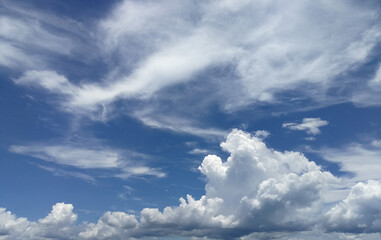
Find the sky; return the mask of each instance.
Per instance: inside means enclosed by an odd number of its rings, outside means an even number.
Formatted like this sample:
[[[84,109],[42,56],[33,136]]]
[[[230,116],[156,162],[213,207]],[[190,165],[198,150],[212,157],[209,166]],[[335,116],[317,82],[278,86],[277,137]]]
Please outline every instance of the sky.
[[[65,0],[0,0],[0,239],[203,239],[314,240],[318,239],[361,240],[379,239],[381,231],[381,31],[381,2],[377,0],[300,1],[262,0],[208,0],[204,1],[146,0]]]

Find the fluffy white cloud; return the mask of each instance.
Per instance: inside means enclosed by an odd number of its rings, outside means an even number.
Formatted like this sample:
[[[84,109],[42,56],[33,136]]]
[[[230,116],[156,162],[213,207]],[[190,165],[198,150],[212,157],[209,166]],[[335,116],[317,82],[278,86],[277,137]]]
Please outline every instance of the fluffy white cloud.
[[[334,206],[327,214],[326,228],[331,231],[356,232],[381,232],[381,182],[372,180],[370,180],[365,183],[361,182],[352,187],[350,192],[346,199]]]
[[[328,121],[320,119],[321,118],[304,118],[301,123],[283,123],[282,126],[283,128],[287,128],[293,130],[306,131],[308,135],[309,134],[313,135],[320,134],[320,127],[328,125]]]
[[[11,236],[13,237],[18,236],[22,234],[24,229],[29,225],[28,220],[25,218],[18,218],[10,212],[8,210],[7,212],[5,208],[0,208],[0,236]]]
[[[353,186],[348,196],[332,206],[332,201],[326,201],[326,193],[337,191],[338,179],[297,152],[279,152],[267,147],[262,139],[239,130],[233,130],[220,146],[231,155],[224,161],[216,155],[207,155],[198,169],[206,177],[205,195],[198,200],[189,195],[185,199],[180,198],[180,206],[165,207],[163,211],[155,208],[145,208],[140,213],[140,218],[121,212],[107,212],[95,223],[83,223],[75,226],[76,217],[71,204],[57,203],[48,216],[35,222],[30,222],[24,218],[18,218],[4,209],[0,209],[0,232],[4,239],[30,239],[47,237],[55,239],[123,239],[130,238],[175,236],[221,238],[233,238],[238,237],[262,239],[318,239],[323,236],[329,239],[376,239],[376,235],[352,235],[339,232],[365,233],[381,231],[380,215],[381,193],[381,182],[371,180],[366,183],[359,183]],[[324,233],[327,231],[338,231],[338,233]]]
[[[128,230],[129,231],[137,226],[138,222],[134,215],[128,215],[123,212],[106,212],[98,221],[96,225],[92,223],[88,224],[85,230],[78,235],[82,239],[123,239],[130,234],[128,234]]]
[[[241,226],[253,230],[269,229],[273,227],[289,229],[301,227],[313,218],[309,219],[309,214],[313,214],[313,206],[320,198],[321,190],[325,184],[336,181],[330,173],[321,171],[319,167],[313,162],[308,161],[302,154],[295,152],[287,152],[283,153],[275,151],[266,147],[262,140],[241,131],[234,130],[220,146],[231,154],[225,163],[218,156],[207,156],[204,160],[199,169],[207,177],[206,194],[208,198],[220,198],[225,201],[221,212],[234,215],[239,218]]]
[[[76,239],[74,235],[77,235],[77,228],[73,225],[77,219],[77,215],[73,213],[73,204],[57,203],[52,208],[51,213],[44,218],[40,219],[36,222],[31,222],[24,218],[19,218],[4,209],[0,209],[0,232],[2,236],[1,239],[43,239],[47,238],[54,239]]]
[[[31,223],[32,227],[30,229],[30,233],[33,237],[33,235],[59,239],[60,238],[67,238],[74,239],[73,233],[75,233],[75,229],[73,225],[77,219],[77,215],[73,211],[74,208],[72,204],[58,203],[52,207],[51,213],[43,219],[39,219],[37,223]]]

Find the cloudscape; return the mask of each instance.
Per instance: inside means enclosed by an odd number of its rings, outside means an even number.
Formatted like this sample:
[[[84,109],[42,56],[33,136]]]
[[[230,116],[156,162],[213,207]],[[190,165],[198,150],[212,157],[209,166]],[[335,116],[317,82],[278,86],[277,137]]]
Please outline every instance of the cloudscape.
[[[381,54],[381,2],[377,0],[300,1],[262,0],[156,0],[82,0],[22,0],[18,1],[0,0],[0,239],[184,239],[375,240],[381,237]]]

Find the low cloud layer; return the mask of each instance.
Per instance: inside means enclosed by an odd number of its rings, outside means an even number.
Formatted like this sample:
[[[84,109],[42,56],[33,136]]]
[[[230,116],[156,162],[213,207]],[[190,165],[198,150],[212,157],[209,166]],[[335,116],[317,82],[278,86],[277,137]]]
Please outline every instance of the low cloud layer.
[[[180,199],[180,206],[165,207],[163,211],[155,208],[146,208],[141,211],[139,217],[122,212],[107,212],[95,223],[75,223],[77,217],[71,204],[57,203],[48,216],[35,222],[31,222],[24,218],[19,218],[4,209],[0,210],[0,232],[4,239],[18,239],[48,237],[56,239],[118,239],[147,237],[174,236],[221,238],[232,238],[252,235],[259,239],[274,239],[292,235],[311,236],[303,239],[314,239],[312,233],[318,229],[324,235],[331,236],[329,232],[373,233],[381,230],[378,211],[381,200],[381,182],[373,180],[358,183],[351,188],[349,195],[332,206],[324,201],[324,193],[337,189],[340,179],[325,171],[298,152],[279,152],[267,147],[262,139],[239,130],[233,130],[220,146],[231,155],[225,161],[215,155],[207,155],[199,167],[200,172],[206,177],[205,195],[197,200],[190,195]],[[343,234],[341,239],[346,239],[347,234]]]

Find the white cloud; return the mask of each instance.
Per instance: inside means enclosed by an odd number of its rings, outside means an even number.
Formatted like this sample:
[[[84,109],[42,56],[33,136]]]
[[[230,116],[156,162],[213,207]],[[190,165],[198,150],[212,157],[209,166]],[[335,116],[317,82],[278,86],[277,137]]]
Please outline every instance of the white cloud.
[[[207,178],[206,193],[199,201],[188,196],[188,203],[181,199],[181,206],[166,208],[162,213],[155,209],[143,209],[141,222],[147,225],[147,230],[155,228],[157,232],[164,228],[168,230],[173,229],[177,235],[180,228],[186,230],[181,235],[188,236],[237,236],[244,235],[254,231],[272,232],[281,229],[289,231],[294,230],[307,229],[317,223],[321,203],[322,191],[326,185],[337,181],[330,173],[321,171],[315,163],[308,161],[301,153],[291,152],[281,153],[268,148],[260,139],[238,130],[233,130],[220,146],[231,154],[227,161],[222,161],[218,156],[210,155],[206,157],[199,168],[200,172]],[[239,229],[237,234],[235,229]]]
[[[126,179],[133,176],[142,176],[146,175],[149,176],[153,176],[161,178],[166,177],[166,173],[163,172],[159,169],[152,168],[144,166],[129,166],[131,167],[126,167],[122,169],[122,173],[118,174],[115,175],[118,177],[124,179]]]
[[[267,147],[261,139],[239,130],[233,130],[220,146],[231,155],[224,161],[216,155],[206,156],[198,170],[206,177],[205,195],[198,200],[189,195],[185,199],[180,198],[180,206],[165,207],[163,211],[155,208],[145,208],[140,213],[140,218],[121,212],[107,212],[95,223],[83,223],[74,226],[77,217],[71,204],[57,203],[48,216],[33,223],[24,218],[18,218],[4,209],[0,209],[0,231],[4,239],[30,239],[48,237],[55,239],[117,239],[172,236],[187,237],[227,238],[286,239],[318,239],[323,236],[327,239],[378,239],[375,234],[354,234],[358,233],[379,232],[381,228],[380,216],[381,192],[381,182],[371,180],[366,183],[358,183],[352,187],[348,196],[344,196],[332,206],[332,200],[326,201],[327,192],[340,191],[337,184],[339,180],[297,152],[279,152]],[[336,231],[336,233],[327,233],[323,231]],[[353,232],[351,234],[341,232]]]
[[[158,169],[145,166],[141,163],[133,161],[135,157],[141,155],[141,154],[130,152],[131,153],[113,149],[109,149],[99,146],[88,147],[84,146],[64,145],[34,145],[22,146],[14,145],[9,148],[10,152],[31,156],[46,161],[62,165],[74,167],[80,169],[104,169],[107,177],[107,175],[126,179],[133,176],[147,176],[166,177],[165,173]],[[86,174],[70,172],[63,170],[58,170],[47,167],[43,167],[43,169],[53,172],[54,174],[78,177],[88,181],[94,180],[94,179]],[[112,172],[116,170],[118,172]]]
[[[353,181],[365,181],[371,179],[380,180],[380,174],[381,168],[380,163],[381,149],[373,146],[368,146],[357,144],[351,144],[341,148],[335,149],[326,148],[319,151],[318,152],[325,160],[336,163],[340,166],[340,170],[344,172],[349,172],[355,175],[350,179]]]
[[[328,121],[320,119],[321,118],[304,118],[301,123],[283,123],[282,126],[283,128],[287,128],[291,130],[307,131],[306,132],[307,134],[314,135],[320,134],[320,129],[318,128],[328,125]],[[310,140],[312,139],[307,139]]]
[[[188,152],[190,154],[194,154],[196,155],[201,154],[201,155],[205,154],[210,153],[210,150],[197,148],[195,148]]]
[[[35,19],[30,19],[24,18],[24,19],[6,16],[2,16],[0,19],[0,37],[7,40],[8,42],[12,42],[15,46],[20,45],[24,47],[27,45],[32,48],[35,47],[46,50],[56,52],[62,54],[69,54],[72,48],[74,43],[68,38],[54,34],[45,28],[41,26],[40,22]]]
[[[25,218],[18,218],[10,212],[8,210],[7,212],[5,208],[0,208],[0,236],[12,236],[14,237],[22,234],[23,230],[28,226],[28,220]]]
[[[75,237],[78,233],[77,228],[73,225],[77,219],[77,215],[73,211],[73,204],[57,203],[52,208],[51,213],[44,218],[40,219],[36,222],[31,222],[24,218],[19,218],[4,209],[0,209],[0,232],[2,236],[2,239],[43,239],[47,238],[52,239],[75,239]]]
[[[64,102],[60,107],[67,111],[74,111],[78,114],[89,116],[89,111],[96,111],[95,114],[90,114],[90,117],[94,120],[107,120],[109,108],[105,105],[100,105],[100,114],[96,104],[105,100],[107,103],[109,96],[112,100],[115,90],[106,90],[99,86],[93,85],[89,85],[75,86],[64,76],[52,71],[37,71],[33,70],[25,72],[20,78],[13,80],[17,84],[24,85],[33,87],[40,86],[52,92],[65,96],[70,102]],[[223,137],[226,133],[222,130],[213,128],[204,128],[196,126],[197,124],[185,118],[161,113],[155,109],[147,107],[142,110],[138,110],[130,114],[139,120],[144,124],[150,127],[169,130],[175,132],[185,134],[183,133],[209,138]],[[82,99],[103,98],[102,96],[106,97],[101,101],[88,101]],[[121,87],[116,87],[117,91],[121,91]]]
[[[98,221],[96,225],[92,223],[88,224],[85,230],[78,235],[82,239],[122,239],[121,236],[127,236],[129,230],[135,228],[138,224],[138,222],[134,215],[129,215],[123,212],[106,212]]]
[[[226,135],[226,132],[220,129],[214,128],[206,128],[195,126],[195,123],[187,119],[169,115],[161,115],[154,111],[150,111],[148,108],[143,111],[138,111],[134,113],[134,117],[140,120],[144,124],[153,128],[166,129],[175,132],[185,134],[183,133],[199,136],[206,138],[220,138]]]
[[[27,71],[19,78],[15,80],[15,83],[24,85],[33,86],[33,87],[38,86],[42,87],[50,91],[65,94],[71,95],[75,95],[78,90],[74,85],[70,83],[66,77],[62,75],[60,75],[53,71],[40,71],[30,70],[32,71]]]
[[[290,90],[300,93],[300,97],[323,101],[329,89],[337,85],[342,81],[345,86],[349,80],[338,79],[344,74],[362,65],[368,58],[381,37],[379,25],[374,23],[378,21],[377,10],[369,3],[360,6],[354,2],[338,1],[331,3],[324,1],[301,1],[291,5],[278,0],[268,1],[242,1],[232,4],[229,0],[198,3],[187,1],[180,4],[175,1],[140,2],[124,1],[117,4],[107,17],[99,21],[96,37],[107,65],[111,58],[117,57],[118,64],[101,78],[103,83],[89,82],[75,87],[76,91],[66,103],[71,108],[93,108],[97,105],[108,104],[121,99],[136,99],[143,101],[159,94],[162,89],[192,81],[201,86],[208,86],[213,75],[211,69],[225,68],[229,77],[220,79],[221,83],[213,90],[219,104],[228,111],[234,110],[237,106],[258,102],[277,102],[277,97]],[[52,89],[43,84],[39,84],[49,90],[66,94],[65,89]],[[351,100],[353,96],[339,96],[336,101]],[[12,29],[9,32],[24,32],[21,28]],[[335,102],[330,96],[328,103]],[[351,89],[355,96],[357,89]]]
[[[268,137],[270,134],[271,133],[265,130],[258,130],[256,131],[254,136],[258,138],[264,139]]]
[[[87,174],[81,173],[80,172],[68,171],[61,169],[49,167],[41,165],[36,165],[40,168],[47,171],[51,172],[53,175],[58,176],[65,176],[79,178],[83,180],[91,183],[95,183],[96,181],[97,180],[93,177]]]
[[[340,231],[357,233],[360,232],[381,232],[381,182],[372,180],[370,180],[365,183],[361,182],[353,186],[347,198],[342,201],[332,208],[327,214],[326,228],[331,231]]]
[[[81,43],[80,38],[85,35],[88,39],[90,36],[79,23],[69,19],[61,19],[57,16],[53,16],[29,6],[18,3],[7,1],[2,1],[0,5],[3,10],[0,19],[0,48],[2,53],[0,57],[0,64],[13,70],[20,71],[31,69],[43,69],[53,67],[51,63],[59,57],[77,55],[84,51],[88,48]]]
[[[372,87],[375,87],[380,86],[381,82],[381,65],[380,65],[377,70],[373,78],[369,83]]]
[[[0,56],[0,65],[2,65],[13,69],[17,69],[21,66],[30,68],[31,67],[37,66],[41,66],[44,64],[41,60],[41,59],[37,57],[33,57],[25,53],[19,49],[4,41],[0,39],[0,49],[2,54]]]
[[[121,166],[121,156],[117,152],[104,149],[90,149],[80,148],[72,146],[59,145],[45,146],[17,146],[15,145],[10,147],[10,151],[15,153],[27,155],[35,157],[41,159],[59,164],[77,167],[78,168],[88,169],[105,168],[115,168]]]

